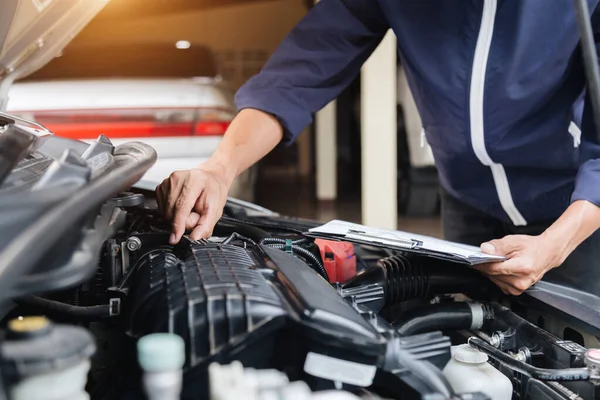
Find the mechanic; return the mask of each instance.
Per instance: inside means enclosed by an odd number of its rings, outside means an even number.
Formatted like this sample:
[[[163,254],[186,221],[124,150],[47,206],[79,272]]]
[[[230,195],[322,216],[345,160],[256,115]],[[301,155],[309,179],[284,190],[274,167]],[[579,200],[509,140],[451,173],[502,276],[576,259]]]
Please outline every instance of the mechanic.
[[[357,75],[362,65],[391,27],[398,39],[398,49],[434,155],[442,188],[442,216],[445,239],[480,246],[483,252],[507,256],[507,261],[478,267],[506,293],[519,294],[543,278],[600,295],[600,236],[596,231],[600,224],[600,147],[596,139],[591,110],[585,98],[585,77],[572,1],[523,0],[321,0],[289,34],[259,74],[248,81],[235,95],[239,112],[212,158],[195,169],[175,172],[157,188],[159,206],[166,217],[173,221],[172,243],[178,242],[186,229],[192,229],[191,238],[209,237],[221,214],[229,188],[235,177],[280,144],[289,145],[311,121],[311,115],[333,100]],[[600,9],[597,0],[590,1],[594,29],[600,35]]]

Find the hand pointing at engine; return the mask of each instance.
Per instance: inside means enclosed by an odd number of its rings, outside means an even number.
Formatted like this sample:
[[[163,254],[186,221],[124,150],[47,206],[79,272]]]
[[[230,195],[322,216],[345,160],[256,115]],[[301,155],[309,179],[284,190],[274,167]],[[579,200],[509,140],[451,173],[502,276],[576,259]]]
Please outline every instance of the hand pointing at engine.
[[[187,230],[191,230],[190,239],[197,240],[210,237],[215,226],[222,214],[227,198],[227,194],[235,178],[242,172],[262,158],[280,142],[283,136],[283,130],[276,118],[264,112],[252,109],[247,109],[240,112],[232,122],[222,141],[212,157],[197,168],[174,172],[157,187],[156,192],[159,210],[166,219],[172,222],[172,232],[169,239],[170,244],[178,243]]]
[[[220,217],[227,198],[227,193],[231,184],[231,180],[227,178],[227,174],[221,169],[206,165],[193,169],[182,171],[176,171],[157,188],[157,201],[162,215],[172,222],[172,232],[169,239],[170,244],[177,244],[187,229],[191,229],[190,238],[194,240],[210,237],[213,229]]]

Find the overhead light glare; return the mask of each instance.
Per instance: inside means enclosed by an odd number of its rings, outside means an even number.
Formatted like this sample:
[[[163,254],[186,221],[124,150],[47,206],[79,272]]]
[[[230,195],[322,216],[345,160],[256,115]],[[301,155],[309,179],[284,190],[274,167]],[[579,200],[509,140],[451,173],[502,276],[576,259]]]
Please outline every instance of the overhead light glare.
[[[189,41],[185,40],[179,40],[181,41],[177,41],[175,45],[177,49],[189,49],[191,45],[191,44]]]

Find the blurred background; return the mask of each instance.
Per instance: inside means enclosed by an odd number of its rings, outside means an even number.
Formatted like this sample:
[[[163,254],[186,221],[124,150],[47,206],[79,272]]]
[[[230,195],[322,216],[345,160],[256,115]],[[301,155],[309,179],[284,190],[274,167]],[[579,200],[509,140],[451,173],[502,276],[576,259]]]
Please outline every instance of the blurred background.
[[[42,69],[16,83],[11,90],[8,111],[41,122],[58,135],[85,140],[95,140],[100,132],[114,141],[144,140],[158,149],[159,161],[145,179],[149,185],[166,177],[174,170],[194,167],[213,152],[235,114],[234,93],[246,80],[258,73],[283,38],[314,5],[313,0],[114,0],[87,26],[60,55]],[[321,220],[341,219],[436,236],[440,236],[438,180],[431,152],[425,140],[419,117],[396,54],[393,36],[388,36],[358,77],[338,98],[315,117],[316,122],[305,131],[293,146],[276,150],[237,180],[231,195],[291,216]]]

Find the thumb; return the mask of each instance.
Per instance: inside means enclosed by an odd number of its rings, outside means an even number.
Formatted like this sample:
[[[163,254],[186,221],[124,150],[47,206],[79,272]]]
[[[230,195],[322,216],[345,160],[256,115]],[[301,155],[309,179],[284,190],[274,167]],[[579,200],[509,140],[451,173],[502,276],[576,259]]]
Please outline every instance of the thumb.
[[[486,242],[482,244],[481,244],[480,248],[482,252],[487,254],[494,255],[496,254],[496,249],[494,245],[490,242]]]
[[[506,236],[505,238],[499,239],[494,240],[481,244],[480,248],[482,252],[487,254],[494,255],[505,256],[517,249],[519,242],[514,236]]]

